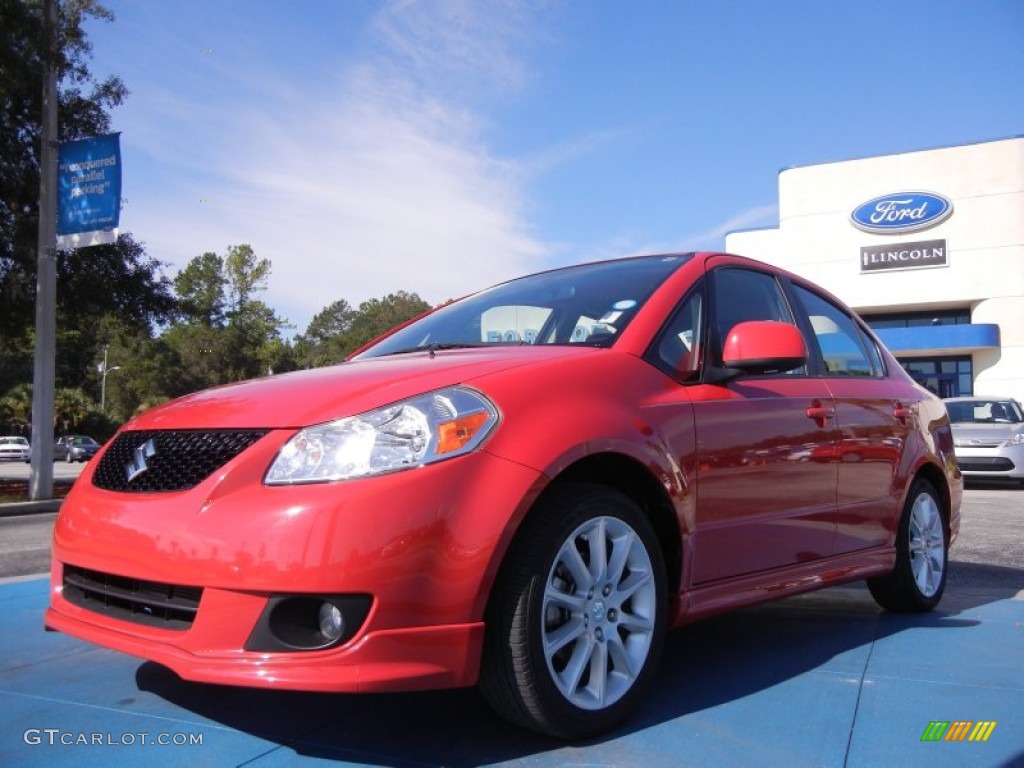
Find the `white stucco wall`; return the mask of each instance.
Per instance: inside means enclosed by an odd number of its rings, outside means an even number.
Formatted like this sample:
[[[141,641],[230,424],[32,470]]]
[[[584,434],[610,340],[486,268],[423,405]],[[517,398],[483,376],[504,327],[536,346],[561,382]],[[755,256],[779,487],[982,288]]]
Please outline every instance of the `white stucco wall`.
[[[980,394],[1011,394],[1024,402],[1024,136],[1002,140],[788,169],[779,173],[779,228],[728,233],[725,249],[789,269],[825,287],[857,310],[866,313],[955,308],[970,308],[973,323],[994,323],[1000,326],[1001,349],[974,352],[975,393]],[[909,191],[928,191],[951,199],[954,212],[944,221],[926,230],[904,234],[874,234],[859,230],[850,223],[850,213],[861,204],[878,196]],[[861,273],[860,252],[861,247],[926,241],[946,240],[948,266]]]

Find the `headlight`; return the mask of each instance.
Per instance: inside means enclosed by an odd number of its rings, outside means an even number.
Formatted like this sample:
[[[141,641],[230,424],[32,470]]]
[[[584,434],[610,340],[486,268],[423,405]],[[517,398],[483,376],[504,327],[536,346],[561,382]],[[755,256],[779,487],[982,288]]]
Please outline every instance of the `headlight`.
[[[498,422],[498,413],[494,405],[481,394],[463,387],[451,387],[423,395],[363,414],[303,429],[282,447],[266,474],[265,483],[271,485],[322,482],[368,476],[420,466],[466,453],[480,445]]]
[[[1002,447],[1012,447],[1017,446],[1024,445],[1024,432],[1019,432],[1014,435],[1006,440],[1002,445]]]

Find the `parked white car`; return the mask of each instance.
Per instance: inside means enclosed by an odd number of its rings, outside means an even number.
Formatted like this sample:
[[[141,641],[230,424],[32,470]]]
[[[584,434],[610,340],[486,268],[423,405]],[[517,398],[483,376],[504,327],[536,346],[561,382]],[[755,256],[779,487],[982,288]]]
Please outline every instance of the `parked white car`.
[[[0,460],[20,460],[28,463],[30,459],[31,448],[27,439],[20,436],[2,436],[0,439]]]
[[[957,462],[962,473],[967,479],[1010,479],[1024,483],[1024,410],[1019,402],[1009,397],[976,396],[952,398],[944,400],[951,421]]]

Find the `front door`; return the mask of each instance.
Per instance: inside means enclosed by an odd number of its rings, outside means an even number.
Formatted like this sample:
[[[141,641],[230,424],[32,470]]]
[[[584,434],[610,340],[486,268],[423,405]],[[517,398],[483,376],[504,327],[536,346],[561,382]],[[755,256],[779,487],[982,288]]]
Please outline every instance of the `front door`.
[[[810,561],[829,556],[833,548],[838,442],[833,399],[823,379],[806,375],[806,368],[785,374],[742,378],[724,385],[700,384],[691,387],[697,443],[697,495],[692,582],[696,585]],[[772,320],[793,323],[793,314],[778,283],[770,274],[723,265],[710,273],[711,297],[709,331],[710,363],[720,365],[721,346],[731,327],[748,320]]]

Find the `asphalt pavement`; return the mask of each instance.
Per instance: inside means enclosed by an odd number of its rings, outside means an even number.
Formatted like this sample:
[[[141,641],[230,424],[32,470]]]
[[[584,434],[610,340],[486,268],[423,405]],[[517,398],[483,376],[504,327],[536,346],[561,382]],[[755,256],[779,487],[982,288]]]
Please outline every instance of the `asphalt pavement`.
[[[27,480],[30,476],[31,466],[24,462],[2,461],[0,465],[0,479],[10,478]],[[62,460],[53,462],[53,479],[73,479],[78,477],[87,464],[83,462],[68,463]]]
[[[48,589],[46,577],[32,574],[0,580],[0,688],[5,706],[0,725],[0,765],[166,765],[296,766],[321,762],[349,766],[644,766],[785,766],[873,767],[878,766],[969,766],[973,768],[1024,766],[1024,490],[1005,488],[968,489],[965,499],[962,535],[952,550],[949,586],[939,609],[927,615],[897,615],[879,611],[862,584],[850,585],[779,601],[700,622],[670,634],[656,686],[637,716],[618,731],[588,743],[567,745],[524,732],[497,720],[473,689],[410,694],[338,695],[254,690],[183,682],[167,669],[41,629]],[[52,514],[0,520],[0,541],[36,548],[52,526]]]

